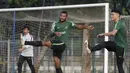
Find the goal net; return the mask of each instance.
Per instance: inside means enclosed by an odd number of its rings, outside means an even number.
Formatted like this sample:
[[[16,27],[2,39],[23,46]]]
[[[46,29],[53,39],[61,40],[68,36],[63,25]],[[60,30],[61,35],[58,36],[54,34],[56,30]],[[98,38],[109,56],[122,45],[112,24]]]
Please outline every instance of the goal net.
[[[25,24],[28,24],[30,28],[30,32],[33,36],[35,41],[36,40],[44,40],[45,36],[49,34],[51,29],[52,23],[59,20],[59,16],[60,12],[64,10],[68,12],[68,20],[72,21],[77,24],[82,24],[80,25],[89,24],[95,26],[95,30],[91,31],[85,30],[87,29],[81,30],[74,28],[71,31],[66,44],[67,44],[67,48],[63,54],[61,67],[63,71],[63,73],[86,73],[103,72],[103,65],[105,66],[105,70],[107,71],[107,59],[107,52],[101,51],[92,54],[92,58],[91,55],[87,53],[83,45],[85,45],[82,43],[86,40],[89,40],[90,45],[93,46],[100,42],[104,40],[108,40],[106,36],[106,38],[102,38],[96,39],[96,35],[103,32],[108,32],[108,25],[109,11],[108,4],[106,3],[102,3],[98,4],[95,4],[75,5],[63,6],[43,7],[25,8],[5,9],[1,9],[0,12],[0,41],[1,45],[0,52],[0,63],[0,71],[6,73],[16,73],[17,71],[17,64],[20,53],[18,50],[20,47],[20,34],[22,31],[21,27],[22,28]],[[34,64],[36,72],[37,73],[53,73],[55,72],[55,68],[53,60],[52,51],[51,49],[48,49],[44,47],[34,47]],[[27,63],[25,62],[23,66],[23,73],[27,73],[31,72],[29,68]],[[104,59],[104,53],[106,57]],[[104,61],[106,65],[104,65],[103,61]]]

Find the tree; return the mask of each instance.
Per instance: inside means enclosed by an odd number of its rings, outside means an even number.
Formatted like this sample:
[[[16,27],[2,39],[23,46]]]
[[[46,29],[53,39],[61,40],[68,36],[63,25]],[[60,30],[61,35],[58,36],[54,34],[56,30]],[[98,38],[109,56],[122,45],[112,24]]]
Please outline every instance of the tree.
[[[9,6],[10,8],[14,8],[25,7],[32,7],[41,6],[42,5],[42,1],[41,3],[42,0],[8,0]]]
[[[8,0],[0,0],[0,8],[6,8],[8,3]]]

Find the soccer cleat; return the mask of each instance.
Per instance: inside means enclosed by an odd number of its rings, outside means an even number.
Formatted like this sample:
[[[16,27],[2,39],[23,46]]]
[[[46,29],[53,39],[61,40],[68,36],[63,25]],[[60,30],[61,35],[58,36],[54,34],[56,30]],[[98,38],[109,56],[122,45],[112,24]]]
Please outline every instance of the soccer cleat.
[[[91,54],[91,51],[88,44],[88,40],[87,40],[84,42],[85,48],[89,54],[90,52]]]
[[[20,36],[20,40],[21,46],[24,46],[25,41],[21,32]]]

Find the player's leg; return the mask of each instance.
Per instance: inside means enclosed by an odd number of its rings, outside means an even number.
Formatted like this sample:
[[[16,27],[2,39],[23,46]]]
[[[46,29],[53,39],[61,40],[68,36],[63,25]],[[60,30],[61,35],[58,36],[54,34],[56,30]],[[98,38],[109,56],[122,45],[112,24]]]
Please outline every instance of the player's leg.
[[[39,46],[43,46],[43,42],[41,41],[25,41],[24,45],[28,45]]]
[[[36,47],[41,46],[51,47],[51,41],[50,41],[55,35],[55,33],[52,33],[48,35],[44,40],[45,41],[25,41],[23,37],[22,38],[22,34],[20,38],[21,42],[21,45],[29,45],[38,46]]]
[[[114,51],[115,53],[116,48],[115,50],[116,46],[115,42],[111,41],[105,41],[103,42],[102,42],[97,45],[93,47],[90,47],[92,52],[100,50],[104,48],[105,48],[109,51]]]
[[[51,49],[53,50],[53,56],[56,70],[56,73],[62,73],[61,65],[61,61],[62,53],[64,52],[65,48],[65,44],[61,44],[63,45],[52,45]]]
[[[35,71],[33,59],[32,57],[26,57],[26,60],[31,70],[31,73],[35,73]]]
[[[53,56],[55,65],[56,71],[56,73],[62,73],[61,64],[61,58],[60,60],[57,56]]]
[[[31,45],[39,47],[40,46],[45,46],[50,48],[51,46],[51,41],[43,41],[45,42],[41,41],[25,41],[24,45]]]
[[[25,60],[25,58],[21,55],[19,56],[18,65],[18,73],[22,73],[22,66]]]
[[[119,73],[124,73],[123,65],[124,59],[123,55],[124,57],[124,48],[118,47],[120,46],[117,46],[116,50],[115,54],[116,52],[117,61],[117,65]]]

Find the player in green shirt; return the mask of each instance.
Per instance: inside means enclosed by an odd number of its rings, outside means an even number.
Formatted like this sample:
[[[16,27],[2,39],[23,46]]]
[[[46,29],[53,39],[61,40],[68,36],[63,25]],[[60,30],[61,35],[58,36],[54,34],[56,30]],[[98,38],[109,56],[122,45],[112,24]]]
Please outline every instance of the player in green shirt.
[[[91,50],[92,52],[100,50],[104,48],[105,48],[109,51],[111,51],[115,52],[116,56],[117,60],[116,58],[117,62],[117,66],[119,71],[119,73],[124,73],[123,66],[124,57],[123,59],[124,54],[124,50],[127,49],[127,33],[125,25],[125,22],[124,21],[120,19],[121,12],[117,9],[113,9],[111,12],[111,17],[113,22],[114,21],[115,22],[115,26],[113,30],[113,31],[106,33],[99,34],[97,37],[108,36],[114,36],[114,41],[105,41],[91,48]],[[85,42],[86,44],[89,42]]]
[[[72,28],[74,27],[80,29],[87,29],[91,30],[95,28],[93,26],[83,25],[77,25],[72,22],[67,20],[68,14],[66,11],[62,11],[60,14],[60,17],[58,22],[53,23],[51,31],[54,32],[48,37],[50,38],[54,37],[54,38],[53,40],[45,41],[24,41],[26,42],[22,44],[27,45],[41,46],[45,46],[52,49],[53,51],[53,55],[56,71],[56,73],[62,73],[62,70],[60,66],[61,66],[61,56],[64,51],[66,47],[65,42],[66,44],[66,41],[68,38],[69,33]]]

